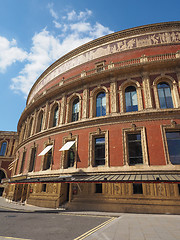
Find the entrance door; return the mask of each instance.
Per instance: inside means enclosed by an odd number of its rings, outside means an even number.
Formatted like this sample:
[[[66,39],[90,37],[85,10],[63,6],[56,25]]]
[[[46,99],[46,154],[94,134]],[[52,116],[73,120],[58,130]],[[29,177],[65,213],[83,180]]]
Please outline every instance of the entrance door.
[[[60,198],[59,205],[63,205],[62,204],[69,201],[69,190],[70,186],[69,185],[71,184],[67,183],[61,183],[60,196]]]
[[[0,196],[4,195],[3,194],[3,192],[4,188],[0,187]]]
[[[28,184],[24,184],[23,187],[21,200],[23,203],[26,199],[27,194]]]

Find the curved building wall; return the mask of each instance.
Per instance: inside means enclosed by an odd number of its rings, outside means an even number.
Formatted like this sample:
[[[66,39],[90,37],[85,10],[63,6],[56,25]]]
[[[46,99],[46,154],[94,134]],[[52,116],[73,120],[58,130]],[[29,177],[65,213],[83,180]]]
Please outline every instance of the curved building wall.
[[[58,60],[47,69],[36,82],[30,91],[27,101],[27,105],[21,116],[18,124],[19,142],[16,153],[17,161],[11,181],[11,195],[14,200],[26,200],[32,204],[44,206],[57,207],[67,200],[69,208],[149,212],[180,212],[179,201],[180,184],[179,186],[180,155],[178,151],[180,140],[180,121],[179,117],[180,103],[179,93],[180,89],[180,22],[172,22],[139,27],[111,34],[81,46]],[[137,207],[137,201],[140,201],[141,208]],[[67,150],[60,151],[63,146]],[[71,147],[64,146],[73,143]],[[173,144],[177,145],[177,148],[173,148]],[[48,152],[42,154],[43,150]]]

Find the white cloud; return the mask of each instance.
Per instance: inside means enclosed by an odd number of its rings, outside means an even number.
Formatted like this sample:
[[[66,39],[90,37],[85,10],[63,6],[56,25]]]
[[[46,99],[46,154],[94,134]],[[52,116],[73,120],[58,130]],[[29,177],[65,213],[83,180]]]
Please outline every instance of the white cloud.
[[[57,13],[54,11],[53,7],[53,3],[49,4],[48,5],[48,6],[50,13],[53,18],[57,20],[59,18]]]
[[[92,15],[92,11],[87,9],[85,10],[87,11],[80,11],[79,14],[75,12],[77,11],[73,10],[67,14],[67,19],[70,21],[79,21],[83,19],[84,20],[85,20]]]
[[[60,23],[54,20],[53,22],[55,26],[55,28],[61,28],[62,26]]]
[[[87,22],[77,22],[79,23],[72,24],[70,25],[71,29],[71,30],[79,32],[85,32],[93,30],[92,29],[91,24]]]
[[[46,28],[41,31],[33,36],[32,41],[32,46],[28,54],[23,52],[26,55],[18,54],[18,57],[22,56],[22,61],[26,58],[26,62],[23,68],[18,75],[12,79],[12,83],[10,87],[16,92],[22,92],[26,97],[33,84],[44,70],[52,63],[59,58],[68,52],[81,45],[96,38],[103,36],[112,32],[110,29],[97,22],[93,24],[92,21],[86,20],[92,15],[92,11],[87,9],[78,13],[73,10],[64,17],[64,16],[60,19],[57,13],[53,10],[53,6],[51,3],[48,7],[53,19],[57,33],[49,31]],[[13,43],[16,45],[16,42]]]
[[[97,38],[102,36],[105,35],[112,33],[114,31],[112,31],[107,27],[105,27],[101,24],[97,22],[96,23],[93,27],[93,31],[89,34],[94,38]]]
[[[20,62],[24,61],[27,57],[27,52],[17,47],[17,44],[15,39],[14,39],[11,41],[10,41],[4,37],[0,36],[0,72],[5,72],[7,68],[17,61],[21,61]]]

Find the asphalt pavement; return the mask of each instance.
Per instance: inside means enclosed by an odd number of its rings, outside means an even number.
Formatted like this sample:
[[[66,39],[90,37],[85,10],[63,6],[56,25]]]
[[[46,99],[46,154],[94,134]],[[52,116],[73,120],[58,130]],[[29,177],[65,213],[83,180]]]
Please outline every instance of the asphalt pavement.
[[[76,237],[75,235],[63,237],[63,235],[57,235],[58,237],[51,239],[58,239],[63,240],[67,239],[82,240],[82,239],[89,240],[180,240],[180,215],[152,214],[137,214],[121,213],[99,212],[82,211],[74,212],[69,211],[62,208],[57,209],[43,208],[29,205],[25,204],[15,203],[6,201],[4,198],[0,198],[0,209],[6,211],[10,212],[31,213],[35,213],[34,216],[38,213],[39,219],[45,212],[44,216],[48,214],[53,216],[55,222],[60,221],[65,221],[67,215],[67,221],[70,221],[71,225],[71,229],[69,231],[69,235],[73,230],[72,222],[80,221],[84,224],[84,228],[80,226],[77,227],[74,225],[76,232]],[[6,240],[8,239],[17,240],[18,238],[3,236],[0,229],[0,240]],[[55,236],[55,231],[59,232],[59,228],[53,230]],[[20,238],[21,239],[36,239],[35,238],[27,238]],[[1,215],[4,216],[3,211],[2,210]],[[12,213],[8,218],[12,217]],[[60,216],[64,217],[61,220]],[[38,216],[35,220],[38,221]],[[55,218],[57,215],[57,219]],[[48,217],[47,222],[48,224]]]

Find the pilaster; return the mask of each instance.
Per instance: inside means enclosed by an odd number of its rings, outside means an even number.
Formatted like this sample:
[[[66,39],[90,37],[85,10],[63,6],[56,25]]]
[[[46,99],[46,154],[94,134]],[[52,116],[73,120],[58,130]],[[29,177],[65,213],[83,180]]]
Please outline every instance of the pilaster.
[[[145,106],[146,109],[151,109],[153,108],[152,99],[151,89],[150,85],[150,81],[149,77],[147,73],[143,73],[142,77],[143,81],[143,90],[144,94]]]

